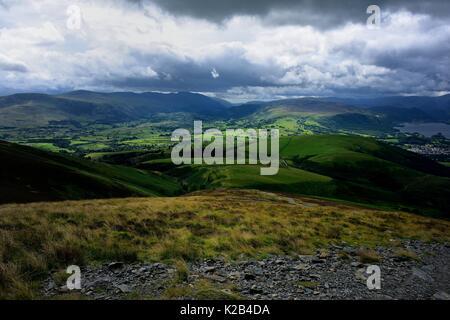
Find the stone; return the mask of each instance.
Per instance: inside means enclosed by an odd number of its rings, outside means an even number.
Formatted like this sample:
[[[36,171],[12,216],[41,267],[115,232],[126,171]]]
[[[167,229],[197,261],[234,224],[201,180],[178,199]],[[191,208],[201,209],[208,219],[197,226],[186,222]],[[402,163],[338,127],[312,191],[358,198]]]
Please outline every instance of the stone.
[[[252,273],[258,276],[259,275],[263,275],[264,272],[262,268],[258,266],[256,266],[256,267],[250,270],[249,273]]]
[[[228,278],[233,279],[239,279],[241,277],[241,273],[239,272],[232,272],[228,274]]]
[[[325,259],[329,257],[330,256],[329,253],[325,252],[320,252],[320,254],[318,256],[319,259]]]
[[[260,288],[259,288],[255,285],[254,285],[250,288],[249,293],[252,294],[262,294],[265,292]]]
[[[111,283],[111,279],[109,278],[100,278],[95,280],[91,283],[86,286],[89,288],[104,288],[108,287]]]
[[[297,265],[292,269],[299,271],[305,271],[311,268],[309,265],[302,263],[301,263]]]
[[[413,267],[412,272],[413,277],[419,278],[420,279],[426,282],[430,282],[428,283],[434,282],[434,279],[424,271],[422,269],[415,267]]]
[[[310,255],[298,255],[298,258],[303,261],[310,262],[315,258],[314,256]]]
[[[250,273],[246,273],[244,276],[244,279],[248,281],[252,281],[256,279],[256,276],[255,275]]]
[[[64,286],[59,287],[58,291],[61,293],[65,293],[69,292],[69,290],[66,285],[62,285]]]
[[[229,289],[223,289],[220,291],[226,294],[231,295],[233,292]]]
[[[356,255],[356,250],[353,248],[349,247],[345,247],[343,250],[346,254],[351,255]]]
[[[450,294],[449,294],[445,292],[442,291],[435,293],[432,298],[436,300],[444,300],[449,301],[450,299]]]
[[[306,299],[351,299],[421,299],[450,300],[449,291],[442,285],[450,279],[447,266],[450,261],[450,250],[442,244],[430,244],[412,240],[409,246],[424,256],[421,261],[396,261],[394,249],[381,247],[377,248],[377,252],[382,258],[382,283],[383,291],[368,290],[366,286],[366,264],[360,263],[356,256],[346,260],[339,259],[341,251],[328,249],[329,254],[328,258],[320,259],[316,256],[267,256],[263,261],[249,260],[244,263],[235,262],[226,264],[218,260],[208,260],[189,263],[189,277],[186,285],[191,286],[197,281],[204,278],[229,284],[234,288],[233,292],[249,299],[279,299],[283,300]],[[83,268],[82,294],[92,299],[116,300],[126,298],[126,293],[135,291],[150,296],[159,297],[176,278],[174,267],[163,264],[123,264],[119,262],[110,264],[112,269],[121,271],[111,272],[108,264],[101,266],[87,266]],[[68,289],[50,285],[53,273],[42,284],[43,294],[47,297],[55,296]],[[302,282],[318,283],[310,288],[300,286]],[[231,293],[222,287],[223,293]],[[311,262],[316,258],[316,264]]]
[[[113,262],[109,264],[108,265],[108,269],[112,271],[115,271],[123,268],[124,267],[124,263],[122,262]]]
[[[292,198],[286,198],[286,199],[289,204],[293,204],[294,205],[298,203]]]
[[[367,279],[365,271],[367,271],[363,268],[358,269],[355,273],[355,277],[360,281],[365,283],[367,280]]]
[[[120,284],[122,285],[118,285],[117,288],[123,293],[130,293],[132,291],[130,287],[131,286],[129,286],[125,284]]]
[[[209,279],[213,281],[222,283],[226,282],[226,278],[223,277],[218,275],[205,275],[205,278]]]
[[[56,289],[56,284],[52,279],[47,285],[46,290],[49,291]]]
[[[436,268],[432,265],[427,265],[421,268],[426,272],[433,272],[435,269]]]
[[[208,273],[210,272],[214,272],[217,268],[214,266],[209,266],[207,267],[206,268],[205,266],[204,271]]]
[[[317,264],[321,264],[326,262],[325,259],[314,258],[313,260],[312,258],[312,263]]]

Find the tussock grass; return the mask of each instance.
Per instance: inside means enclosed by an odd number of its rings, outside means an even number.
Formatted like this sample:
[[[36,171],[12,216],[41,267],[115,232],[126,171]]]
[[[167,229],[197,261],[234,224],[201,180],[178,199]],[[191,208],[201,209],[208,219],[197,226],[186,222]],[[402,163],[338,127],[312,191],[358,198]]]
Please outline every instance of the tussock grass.
[[[242,255],[261,259],[270,254],[286,255],[307,253],[318,248],[324,248],[331,243],[343,243],[368,248],[378,245],[391,245],[404,238],[420,239],[426,241],[450,241],[450,222],[399,212],[380,211],[298,197],[293,202],[283,196],[248,190],[223,191],[219,190],[172,198],[140,198],[80,201],[0,206],[0,298],[38,298],[38,283],[52,270],[64,269],[71,264],[83,265],[114,261],[179,261],[179,281],[183,280],[186,276],[181,263],[198,259],[223,257],[229,260],[237,259]]]
[[[362,249],[357,251],[357,255],[358,255],[360,262],[365,263],[376,263],[381,261],[381,257],[373,250],[366,249]]]
[[[404,260],[411,260],[420,261],[420,257],[414,252],[410,250],[403,248],[396,248],[396,251],[395,249],[394,254],[397,259]]]
[[[179,283],[183,283],[187,281],[189,276],[189,268],[186,262],[182,260],[177,260],[175,261],[176,273],[176,282]]]

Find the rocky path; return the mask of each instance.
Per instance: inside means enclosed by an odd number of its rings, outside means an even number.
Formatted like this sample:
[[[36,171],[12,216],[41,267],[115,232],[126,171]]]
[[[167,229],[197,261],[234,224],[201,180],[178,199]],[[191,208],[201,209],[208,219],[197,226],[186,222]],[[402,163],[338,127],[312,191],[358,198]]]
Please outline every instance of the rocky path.
[[[288,257],[270,257],[261,261],[243,261],[228,263],[221,260],[207,260],[188,265],[189,271],[185,273],[185,278],[181,280],[175,267],[162,264],[134,264],[112,263],[97,267],[82,267],[82,295],[94,299],[161,298],[168,289],[175,286],[194,287],[199,280],[207,281],[225,294],[231,294],[247,299],[281,299],[286,300],[303,299],[450,299],[450,246],[442,244],[427,244],[416,241],[411,241],[404,244],[408,254],[400,254],[394,250],[380,247],[375,250],[377,259],[366,256],[354,248],[343,246],[334,246],[315,255]],[[367,276],[366,271],[369,265],[379,265],[381,272],[381,290],[369,290],[366,283]],[[43,285],[43,293],[47,296],[52,296],[67,292],[67,288],[57,285],[51,276]],[[185,295],[176,298],[188,299],[196,297]]]

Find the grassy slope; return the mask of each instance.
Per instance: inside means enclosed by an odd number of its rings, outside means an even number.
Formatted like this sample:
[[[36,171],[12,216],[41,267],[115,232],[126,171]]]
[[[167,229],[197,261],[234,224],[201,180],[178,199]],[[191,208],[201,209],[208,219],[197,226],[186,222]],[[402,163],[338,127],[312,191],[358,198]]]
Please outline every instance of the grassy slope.
[[[400,246],[400,239],[413,238],[428,241],[450,241],[450,222],[399,212],[390,212],[366,209],[301,197],[291,197],[270,193],[249,190],[219,191],[203,192],[182,197],[117,199],[25,204],[0,206],[0,298],[29,298],[36,294],[38,281],[47,276],[49,270],[62,270],[72,264],[83,265],[100,262],[121,261],[161,261],[192,260],[222,256],[231,259],[236,259],[242,254],[251,257],[263,257],[269,254],[301,254],[310,253],[317,248],[326,248],[329,244],[345,242],[353,246],[370,247],[378,245]]]
[[[260,166],[217,166],[211,167],[203,166],[179,168],[171,172],[179,177],[184,181],[186,189],[190,191],[205,189],[230,188],[253,189],[266,190],[304,194],[329,196],[333,195],[335,187],[333,179],[325,176],[290,167],[291,168],[280,168],[279,173],[275,176],[260,176]]]
[[[279,175],[267,177],[260,176],[259,166],[187,166],[170,170],[169,173],[183,179],[187,191],[203,189],[226,188],[250,188],[320,196],[341,199],[374,205],[415,210],[419,213],[448,215],[447,199],[450,198],[450,169],[435,162],[406,151],[380,143],[373,139],[353,136],[331,135],[317,136],[287,137],[280,140],[280,154],[289,166],[280,168]],[[154,160],[148,167],[158,167]]]
[[[380,143],[373,139],[350,136],[311,136],[307,137],[294,137],[284,139],[281,148],[281,153],[284,158],[293,160],[294,165],[303,169],[329,176],[339,181],[338,195],[345,196],[351,199],[378,202],[395,202],[406,205],[414,205],[436,209],[447,215],[447,200],[450,196],[450,171],[445,167],[435,162],[398,148],[393,147]]]
[[[381,132],[388,132],[392,131],[392,123],[383,118],[377,117],[367,109],[361,108],[356,108],[346,105],[317,100],[303,99],[294,99],[292,100],[284,100],[271,103],[267,106],[250,115],[246,119],[253,121],[264,121],[276,126],[284,133],[293,134],[301,132],[303,134],[310,134],[311,130],[319,132],[353,132],[373,134],[378,134]],[[305,129],[306,124],[309,129]]]
[[[178,184],[172,179],[161,175],[131,168],[97,163],[65,155],[57,154],[4,142],[0,142],[0,157],[1,161],[0,172],[1,183],[0,188],[0,203],[42,201],[113,197],[164,195],[176,194],[179,190]]]

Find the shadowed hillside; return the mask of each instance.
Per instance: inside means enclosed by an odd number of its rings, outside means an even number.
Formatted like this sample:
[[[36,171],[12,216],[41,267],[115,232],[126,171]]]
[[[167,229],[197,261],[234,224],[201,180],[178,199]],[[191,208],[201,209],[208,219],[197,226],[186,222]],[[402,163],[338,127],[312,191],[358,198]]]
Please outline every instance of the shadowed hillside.
[[[178,185],[171,179],[158,174],[126,167],[97,163],[69,156],[46,152],[29,147],[4,142],[0,142],[0,157],[1,161],[0,174],[0,203],[79,199],[136,196],[169,195],[176,194],[179,190]]]
[[[338,194],[347,198],[362,199],[372,202],[389,202],[437,209],[447,215],[447,200],[450,196],[450,169],[416,154],[379,142],[374,139],[351,136],[332,136],[315,136],[286,138],[281,152],[282,156],[292,161],[293,166],[306,170],[329,176],[339,181]]]

